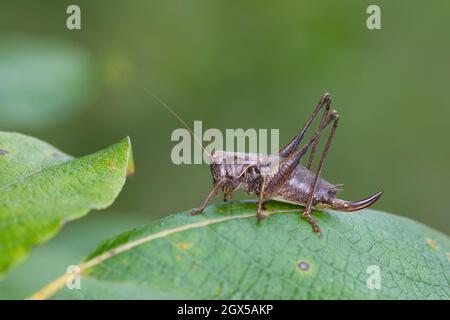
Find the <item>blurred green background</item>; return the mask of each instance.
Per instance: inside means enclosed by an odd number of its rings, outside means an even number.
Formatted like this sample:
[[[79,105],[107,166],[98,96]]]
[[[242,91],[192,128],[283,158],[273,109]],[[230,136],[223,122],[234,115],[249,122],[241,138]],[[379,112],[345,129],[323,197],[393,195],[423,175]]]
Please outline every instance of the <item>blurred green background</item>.
[[[24,298],[65,271],[68,265],[76,263],[105,237],[178,211],[198,206],[211,187],[210,171],[206,165],[173,165],[170,159],[171,148],[170,133],[181,125],[141,88],[146,87],[162,97],[190,124],[195,120],[202,120],[205,128],[280,128],[281,143],[287,142],[303,124],[324,91],[332,92],[335,107],[341,113],[341,124],[324,169],[324,178],[335,183],[345,183],[342,198],[356,200],[379,190],[386,192],[375,208],[413,218],[449,234],[450,230],[449,180],[450,90],[450,1],[434,1],[259,1],[164,0],[156,1],[21,1],[3,0],[0,5],[0,130],[22,132],[42,139],[77,157],[99,150],[128,135],[132,140],[137,171],[112,207],[67,225],[59,235],[46,244],[35,249],[27,261],[14,269],[0,282],[0,298]],[[382,30],[371,31],[366,28],[366,8],[370,3],[381,6]],[[75,3],[81,7],[82,31],[66,29],[66,6]]]

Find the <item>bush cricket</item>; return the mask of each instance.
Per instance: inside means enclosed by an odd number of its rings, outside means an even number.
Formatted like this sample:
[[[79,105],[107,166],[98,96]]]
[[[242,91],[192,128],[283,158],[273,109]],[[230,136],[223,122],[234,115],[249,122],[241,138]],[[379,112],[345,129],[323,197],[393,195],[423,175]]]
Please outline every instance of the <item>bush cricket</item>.
[[[263,219],[264,201],[273,200],[297,204],[305,207],[302,216],[308,220],[315,232],[322,235],[321,230],[316,220],[311,214],[312,208],[328,208],[339,211],[351,212],[363,209],[371,205],[379,199],[383,192],[379,192],[362,200],[353,202],[340,199],[335,196],[340,190],[339,185],[334,185],[321,178],[322,169],[339,122],[339,113],[335,110],[330,110],[331,102],[331,94],[323,93],[319,102],[305,125],[291,141],[280,150],[278,155],[263,156],[250,153],[239,153],[223,151],[215,151],[210,155],[212,159],[211,170],[213,178],[213,189],[203,202],[200,207],[192,211],[192,215],[201,213],[212,199],[222,190],[225,202],[231,201],[233,191],[242,187],[247,194],[254,194],[258,196],[257,219]],[[318,143],[324,129],[330,125],[332,126],[326,143],[321,155],[317,169],[315,173],[310,170],[314,159]],[[300,147],[305,134],[322,109],[323,111],[319,126],[307,143]],[[309,148],[310,152],[306,167],[298,163],[307,152]]]
[[[334,185],[321,178],[322,169],[339,123],[339,113],[335,110],[331,110],[331,97],[329,93],[323,93],[316,107],[304,126],[290,142],[280,149],[277,155],[263,155],[251,153],[244,153],[215,150],[210,154],[206,153],[212,161],[210,166],[213,179],[213,189],[204,200],[200,207],[191,211],[191,215],[200,214],[222,189],[224,196],[224,203],[232,200],[232,192],[238,189],[242,189],[248,194],[258,195],[257,217],[259,221],[264,218],[264,203],[269,200],[273,200],[305,206],[302,216],[311,224],[313,231],[322,235],[321,230],[316,220],[311,214],[313,208],[327,208],[344,212],[351,212],[361,210],[375,203],[383,195],[382,191],[360,201],[348,201],[337,198],[337,194],[340,190],[340,185]],[[323,132],[331,124],[331,130],[319,160],[316,172],[311,171],[311,167],[314,160],[318,143]],[[197,142],[203,147],[201,143],[186,123],[163,101],[149,90],[145,90],[180,121],[193,135]],[[301,148],[300,146],[305,134],[321,111],[322,115],[318,128],[309,140]],[[310,151],[306,167],[301,165],[300,161],[309,149]]]

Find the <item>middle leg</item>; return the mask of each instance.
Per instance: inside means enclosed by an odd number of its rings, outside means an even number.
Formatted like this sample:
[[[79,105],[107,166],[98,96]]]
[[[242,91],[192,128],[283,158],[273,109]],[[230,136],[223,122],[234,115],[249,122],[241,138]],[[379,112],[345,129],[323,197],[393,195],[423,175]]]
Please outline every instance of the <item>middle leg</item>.
[[[260,190],[258,203],[257,216],[258,220],[262,220],[264,217],[262,210],[264,210],[265,209],[264,204],[264,195],[266,183],[266,177],[263,177],[262,180],[262,184]]]
[[[233,190],[229,187],[225,185],[224,185],[222,189],[223,190],[224,198],[224,202],[226,203],[231,201],[232,199],[232,194]]]

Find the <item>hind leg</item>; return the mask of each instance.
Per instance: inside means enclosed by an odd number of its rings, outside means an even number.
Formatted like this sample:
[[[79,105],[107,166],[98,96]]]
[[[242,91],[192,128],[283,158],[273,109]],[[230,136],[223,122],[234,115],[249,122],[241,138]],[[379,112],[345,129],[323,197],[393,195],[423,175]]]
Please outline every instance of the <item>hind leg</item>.
[[[333,123],[333,125],[319,162],[318,168],[313,179],[307,199],[306,207],[304,212],[303,212],[302,216],[305,217],[312,226],[314,232],[319,233],[321,236],[322,234],[321,230],[317,223],[316,219],[311,216],[312,204],[314,195],[320,175],[322,171],[325,160],[328,154],[329,149],[333,140],[339,121],[339,114],[334,109],[325,120],[323,124],[325,128],[328,124]],[[315,145],[317,144],[320,137],[318,137]],[[314,156],[314,154],[310,159],[311,163]]]
[[[282,148],[279,152],[280,157],[284,158],[289,156],[293,154],[297,149],[303,138],[306,132],[310,127],[312,123],[322,109],[324,110],[321,121],[321,125],[328,114],[331,103],[331,97],[329,93],[323,93],[316,107],[310,117],[307,121],[304,127],[299,131],[297,135],[293,137],[291,141]]]

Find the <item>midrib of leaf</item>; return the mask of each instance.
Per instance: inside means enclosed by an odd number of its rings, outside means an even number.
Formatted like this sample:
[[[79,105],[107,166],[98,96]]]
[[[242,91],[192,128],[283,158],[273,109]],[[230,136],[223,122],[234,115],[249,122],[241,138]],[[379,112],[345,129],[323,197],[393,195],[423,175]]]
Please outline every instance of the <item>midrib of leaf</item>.
[[[0,131],[0,138],[4,138],[7,139],[7,143],[9,143],[8,139],[12,140],[15,136],[19,139],[17,143],[19,146],[21,142],[22,143],[31,145],[35,149],[30,152],[39,152],[39,149],[50,151],[57,154],[59,158],[53,159],[48,163],[44,162],[40,165],[26,173],[19,175],[19,177],[8,182],[2,185],[0,183],[0,190],[4,190],[8,187],[36,174],[43,172],[56,166],[61,165],[74,160],[74,157],[65,153],[51,145],[43,141],[24,134],[19,133],[15,132],[6,132]],[[41,161],[48,160],[53,157],[49,154],[44,158],[40,159]],[[27,165],[34,166],[33,160]],[[9,165],[13,166],[16,163],[10,163]],[[16,152],[22,152],[19,148]],[[29,159],[25,159],[25,162],[29,161]]]
[[[18,178],[8,183],[1,186],[0,185],[0,190],[4,190],[19,183],[23,182],[32,177],[38,174],[40,174],[58,167],[64,165],[68,162],[69,162],[74,159],[71,157],[65,161],[57,164],[46,167],[44,167],[31,173]]]
[[[5,190],[18,184],[23,183],[37,175],[54,171],[58,171],[61,167],[65,166],[70,165],[70,161],[74,160],[76,159],[72,158],[66,161],[50,166],[44,167],[29,174],[21,177],[11,182],[6,184],[7,185],[0,186],[0,190]],[[10,225],[28,219],[29,214],[24,214],[18,217],[17,216],[14,220],[6,221],[0,225],[0,229],[3,227],[8,225],[8,221]],[[89,211],[96,208],[95,206],[92,206],[88,208]]]
[[[228,217],[207,219],[189,224],[164,230],[138,239],[131,241],[127,243],[106,251],[95,257],[79,265],[80,269],[80,273],[86,272],[89,269],[119,254],[127,251],[133,248],[151,241],[169,236],[178,233],[197,228],[206,227],[210,225],[224,222],[232,220],[236,220],[256,217],[256,213],[249,213]],[[56,279],[46,286],[28,298],[31,300],[42,300],[50,298],[58,291],[63,288],[66,284],[73,276],[72,274],[64,274]],[[287,210],[277,210],[265,212],[266,217],[275,214],[298,212],[300,210],[292,209]]]
[[[15,185],[19,183],[22,183],[31,178],[39,174],[57,169],[61,166],[65,165],[73,159],[68,159],[67,161],[51,166],[42,168],[31,173],[27,175],[21,177],[5,185],[1,186],[0,185],[0,190],[4,190]],[[4,227],[27,219],[30,216],[25,214],[15,218],[14,220],[6,221],[5,222],[0,224],[0,229]],[[94,208],[89,208],[92,209]]]

